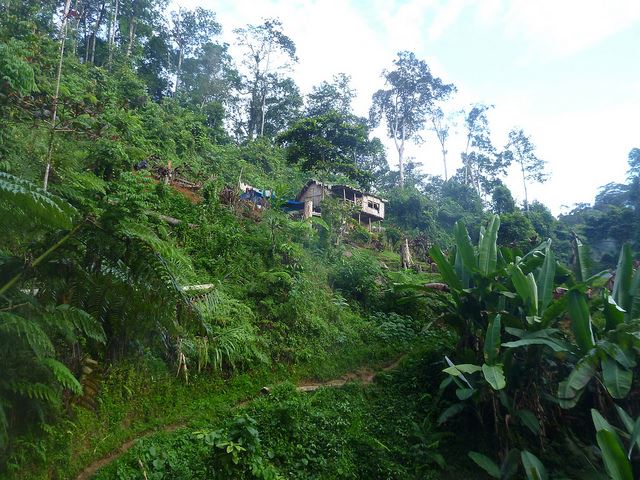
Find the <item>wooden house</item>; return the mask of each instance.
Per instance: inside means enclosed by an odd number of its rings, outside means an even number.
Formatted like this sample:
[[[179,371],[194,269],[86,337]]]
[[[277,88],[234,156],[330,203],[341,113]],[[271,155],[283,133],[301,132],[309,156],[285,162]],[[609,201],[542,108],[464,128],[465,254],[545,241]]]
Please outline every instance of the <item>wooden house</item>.
[[[381,198],[346,185],[332,185],[314,180],[310,180],[302,189],[295,200],[304,202],[304,217],[308,218],[313,215],[321,216],[321,203],[325,198],[330,197],[340,199],[346,202],[352,202],[357,205],[357,212],[354,216],[358,219],[360,223],[371,228],[372,223],[382,221],[384,217],[385,200]]]

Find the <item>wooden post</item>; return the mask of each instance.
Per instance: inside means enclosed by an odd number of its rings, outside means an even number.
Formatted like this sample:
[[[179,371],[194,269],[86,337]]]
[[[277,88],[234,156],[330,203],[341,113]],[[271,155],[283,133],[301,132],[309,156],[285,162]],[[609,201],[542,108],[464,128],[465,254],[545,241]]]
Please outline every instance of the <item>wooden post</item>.
[[[313,201],[311,200],[305,200],[304,204],[303,217],[304,219],[311,218],[313,214]]]
[[[369,217],[368,220],[368,229],[370,233],[372,230],[372,226],[371,217]]]

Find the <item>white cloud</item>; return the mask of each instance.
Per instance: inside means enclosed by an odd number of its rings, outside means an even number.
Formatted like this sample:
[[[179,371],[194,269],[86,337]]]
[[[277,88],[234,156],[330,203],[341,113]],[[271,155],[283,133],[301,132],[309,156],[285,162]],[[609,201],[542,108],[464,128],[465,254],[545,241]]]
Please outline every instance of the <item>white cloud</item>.
[[[448,0],[435,11],[434,18],[428,29],[428,38],[432,41],[438,39],[445,33],[447,29],[453,25],[469,2],[468,0]]]
[[[523,38],[535,51],[534,53],[563,56],[578,52],[599,43],[611,35],[624,30],[640,21],[640,2],[636,0],[512,0],[507,8],[506,13],[502,18],[503,26],[510,36]]]

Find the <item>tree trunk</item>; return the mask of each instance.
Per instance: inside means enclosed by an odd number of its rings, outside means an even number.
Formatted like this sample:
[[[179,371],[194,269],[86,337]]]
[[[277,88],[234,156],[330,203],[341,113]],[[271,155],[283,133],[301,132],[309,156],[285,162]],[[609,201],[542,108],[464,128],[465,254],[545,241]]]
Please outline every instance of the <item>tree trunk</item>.
[[[403,187],[405,178],[404,175],[404,159],[405,137],[405,126],[403,122],[401,130],[401,137],[399,153],[399,182],[401,187]]]
[[[448,179],[447,167],[446,154],[447,153],[445,147],[444,149],[444,144],[442,144],[442,151],[444,170],[444,178],[446,182]]]
[[[128,40],[128,44],[126,53],[127,57],[131,56],[132,51],[133,47],[133,43],[135,35],[136,23],[136,17],[132,16],[130,20],[129,27]]]
[[[83,19],[83,24],[84,46],[84,55],[83,62],[86,63],[88,62],[89,47],[90,41],[90,37],[88,32],[87,21],[87,9],[85,8]]]
[[[262,137],[264,134],[264,130],[266,114],[266,92],[262,92],[261,113],[261,119],[260,136]]]
[[[264,74],[265,79],[265,83],[263,87],[261,109],[261,123],[260,136],[264,136],[264,130],[266,114],[266,106],[267,86],[266,81],[269,70],[270,60],[270,55],[271,51],[269,50],[266,57],[266,64]]]
[[[178,59],[178,61],[176,71],[176,81],[174,89],[174,94],[176,94],[178,90],[179,86],[181,71],[182,64],[183,60],[183,49],[181,45],[179,52]]]
[[[57,71],[57,75],[54,96],[52,100],[52,110],[49,145],[47,153],[45,173],[43,183],[43,188],[46,192],[48,185],[51,166],[51,162],[56,121],[57,117],[57,109],[60,86],[62,66],[63,64],[67,22],[70,8],[70,0],[65,0],[65,5],[62,22],[60,30],[60,40],[59,61]]]
[[[112,22],[109,34],[108,49],[108,64],[110,68],[112,61],[112,57],[115,40],[115,33],[118,22],[119,4],[119,0],[115,0],[114,12],[112,16]]]
[[[526,176],[523,161],[520,161],[521,168],[523,180],[524,191],[525,201],[524,199],[525,206],[525,210],[528,215],[529,211],[528,196],[527,191]]]
[[[102,23],[106,9],[106,1],[103,1],[101,7],[99,16],[95,24],[92,34],[92,45],[91,49],[90,62],[95,65],[95,53],[96,45],[97,33]]]
[[[401,246],[401,250],[402,268],[405,269],[411,268],[413,264],[407,238],[405,238],[404,241]]]

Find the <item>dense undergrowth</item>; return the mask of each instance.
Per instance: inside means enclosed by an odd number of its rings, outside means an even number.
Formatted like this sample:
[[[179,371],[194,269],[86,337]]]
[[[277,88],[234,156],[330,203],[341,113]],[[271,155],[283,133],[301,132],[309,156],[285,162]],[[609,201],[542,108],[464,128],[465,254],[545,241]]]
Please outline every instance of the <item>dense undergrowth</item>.
[[[134,437],[145,436],[127,455],[98,474],[100,478],[477,478],[609,478],[627,480],[638,474],[638,381],[640,272],[632,250],[638,240],[638,151],[632,149],[628,183],[605,187],[593,208],[582,206],[560,221],[538,201],[518,208],[508,189],[497,180],[506,157],[491,145],[485,107],[474,106],[465,119],[472,151],[465,153],[466,170],[447,180],[424,177],[408,162],[403,187],[389,169],[379,140],[369,138],[369,123],[353,114],[347,76],[319,85],[304,101],[292,80],[274,75],[263,89],[235,69],[226,48],[207,37],[186,56],[173,50],[159,0],[124,0],[116,38],[106,38],[97,2],[56,24],[56,2],[0,2],[0,442],[0,475],[12,478],[69,478]],[[322,219],[294,220],[279,207],[313,177],[375,190],[388,200],[384,227],[372,233],[358,223],[344,202],[325,200]],[[398,371],[382,374],[372,386],[352,385],[302,395],[292,387],[300,379],[330,379],[366,365],[374,369],[408,351]],[[295,48],[276,20],[244,30],[246,35],[274,34],[280,46],[295,56]],[[275,192],[266,207],[238,199],[240,182]],[[402,270],[400,253],[403,242],[413,254],[414,268]],[[221,29],[210,12],[198,10],[207,25],[212,36]],[[590,261],[584,238],[592,239],[596,260]],[[275,386],[269,396],[254,399],[264,385]],[[145,437],[168,426],[179,430]],[[238,411],[237,404],[256,399]]]
[[[96,478],[138,478],[145,473],[150,478],[214,478],[218,476],[240,478],[456,478],[466,471],[473,472],[473,463],[458,454],[469,444],[468,439],[438,432],[435,426],[439,404],[437,389],[438,378],[431,373],[442,364],[442,352],[450,348],[450,338],[443,332],[433,332],[419,341],[413,340],[413,352],[402,361],[401,368],[378,375],[374,384],[365,386],[355,382],[341,388],[324,388],[312,393],[297,392],[292,383],[279,384],[267,395],[260,397],[241,409],[237,409],[215,419],[201,417],[176,433],[158,435],[141,441],[122,458],[99,473]],[[446,450],[441,449],[441,442],[447,442]]]

